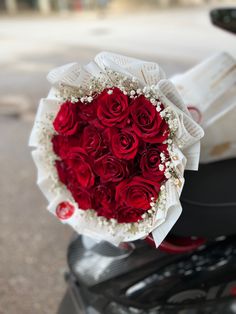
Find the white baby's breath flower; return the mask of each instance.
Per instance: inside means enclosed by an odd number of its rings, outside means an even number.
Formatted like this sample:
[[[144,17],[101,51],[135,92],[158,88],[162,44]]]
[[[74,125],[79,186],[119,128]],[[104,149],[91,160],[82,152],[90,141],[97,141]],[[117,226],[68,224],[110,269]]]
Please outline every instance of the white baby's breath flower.
[[[169,171],[166,171],[164,174],[167,179],[170,179],[171,177],[171,175]]]
[[[164,170],[164,165],[162,164],[159,165],[159,170],[162,171]]]
[[[162,185],[160,188],[161,191],[164,191],[165,189],[165,185]]]
[[[160,112],[160,115],[163,119],[166,115],[166,114],[165,110],[164,110]]]
[[[156,102],[154,98],[151,98],[150,101],[152,104],[155,104]]]
[[[174,184],[177,185],[179,185],[180,181],[178,178],[175,178],[174,180]]]

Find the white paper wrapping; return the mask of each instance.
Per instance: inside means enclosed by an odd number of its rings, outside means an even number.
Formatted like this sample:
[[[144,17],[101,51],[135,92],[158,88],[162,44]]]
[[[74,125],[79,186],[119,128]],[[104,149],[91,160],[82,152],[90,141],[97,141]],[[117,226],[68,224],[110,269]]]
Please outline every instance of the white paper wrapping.
[[[179,217],[182,210],[179,198],[183,187],[184,181],[183,175],[184,169],[197,170],[198,166],[200,149],[200,140],[203,136],[203,131],[190,115],[185,104],[174,86],[169,80],[165,79],[165,74],[158,64],[131,58],[120,55],[107,52],[102,52],[96,56],[92,62],[85,66],[82,66],[77,63],[72,63],[56,69],[50,72],[48,76],[48,81],[52,84],[52,88],[47,98],[41,100],[36,117],[34,126],[30,138],[29,145],[36,148],[32,153],[34,161],[38,170],[38,178],[37,183],[49,202],[48,208],[51,213],[55,214],[56,207],[61,201],[71,200],[72,197],[66,188],[57,189],[56,192],[51,187],[56,185],[57,179],[56,169],[52,170],[52,160],[48,160],[47,150],[43,141],[42,143],[42,125],[45,121],[45,114],[56,114],[60,106],[60,102],[57,97],[58,88],[62,84],[75,87],[79,85],[85,86],[90,78],[101,74],[106,75],[108,70],[113,70],[131,78],[135,77],[138,81],[141,87],[155,85],[159,96],[163,104],[173,109],[176,115],[178,122],[178,130],[175,135],[176,148],[175,153],[176,158],[174,161],[175,167],[180,179],[179,185],[175,185],[172,181],[168,180],[165,184],[166,198],[167,199],[165,208],[157,211],[149,230],[141,231],[141,229],[134,233],[126,232],[125,224],[120,224],[113,235],[108,228],[99,225],[96,220],[88,220],[84,215],[84,211],[79,209],[77,204],[74,202],[76,210],[73,216],[65,222],[72,226],[76,231],[99,240],[104,240],[109,241],[117,245],[123,241],[131,241],[145,237],[148,233],[153,232],[154,239],[157,246],[161,243]],[[51,145],[50,140],[48,145]]]
[[[202,141],[201,158],[201,162],[210,162],[229,158],[236,157],[236,70],[236,61],[233,57],[226,53],[222,52],[207,59],[190,70],[183,74],[173,77],[172,81],[183,98],[187,106],[192,106],[198,109],[201,119],[200,123],[206,133]]]

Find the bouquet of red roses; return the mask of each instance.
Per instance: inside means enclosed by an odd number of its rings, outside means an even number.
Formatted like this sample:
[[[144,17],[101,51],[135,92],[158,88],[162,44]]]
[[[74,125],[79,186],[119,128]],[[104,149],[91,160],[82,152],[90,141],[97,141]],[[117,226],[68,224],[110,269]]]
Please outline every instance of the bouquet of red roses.
[[[193,120],[172,84],[163,78],[164,74],[157,64],[108,53],[101,53],[89,65],[82,67],[77,64],[71,64],[55,70],[49,74],[49,81],[54,85],[48,97],[41,101],[33,130],[31,135],[30,144],[38,148],[32,153],[38,169],[38,184],[49,201],[48,209],[62,221],[68,223],[79,232],[99,239],[105,239],[116,244],[122,241],[127,241],[141,238],[152,232],[157,246],[162,241],[181,213],[179,198],[184,181],[183,176],[184,168],[197,169],[199,154],[199,140],[203,135],[203,131]]]

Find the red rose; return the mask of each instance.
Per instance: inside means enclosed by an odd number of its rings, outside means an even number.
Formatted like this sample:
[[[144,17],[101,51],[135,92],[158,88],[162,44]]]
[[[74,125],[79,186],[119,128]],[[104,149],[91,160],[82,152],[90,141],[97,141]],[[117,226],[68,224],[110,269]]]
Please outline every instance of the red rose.
[[[125,203],[127,205],[139,209],[147,210],[151,208],[150,207],[151,198],[157,199],[160,188],[160,184],[158,182],[154,182],[145,178],[137,176],[123,181],[116,187],[116,196],[115,198],[118,203],[121,204]]]
[[[94,207],[96,211],[99,216],[104,216],[109,219],[114,217],[114,213],[115,205],[114,203],[115,199],[115,191],[113,186],[112,185],[104,184],[100,184],[95,187],[93,191],[94,199]]]
[[[98,104],[96,99],[94,99],[91,103],[87,103],[77,102],[77,104],[79,108],[79,117],[84,121],[88,122],[96,119],[97,117],[97,108]]]
[[[58,112],[56,117],[53,122],[54,129],[60,134],[63,135],[71,135],[75,134],[78,130],[80,126],[78,118],[78,112],[79,106],[76,104],[69,101],[67,101],[61,105],[59,112]]]
[[[98,216],[101,216],[106,218],[109,219],[115,218],[115,216],[114,209],[110,208],[105,208],[101,207],[97,209],[96,208],[96,212]]]
[[[157,181],[161,181],[165,178],[164,174],[165,170],[165,166],[162,164],[160,154],[164,153],[167,158],[168,155],[167,146],[168,145],[165,144],[161,145],[152,145],[148,147],[147,147],[145,151],[143,151],[140,161],[140,167],[142,171],[142,175],[146,178]]]
[[[133,100],[130,109],[131,116],[133,121],[133,125],[132,127],[136,134],[145,141],[151,143],[160,143],[167,139],[169,132],[168,124],[166,122],[160,115],[156,110],[156,109],[148,99],[142,95],[137,98]]]
[[[138,221],[142,219],[142,215],[143,215],[145,211],[141,209],[132,207],[124,204],[122,205],[120,205],[116,208],[115,217],[119,223],[133,223]]]
[[[68,153],[71,148],[80,146],[80,141],[79,137],[73,136],[54,135],[52,139],[53,149],[54,153],[63,159],[66,158],[66,157]]]
[[[115,125],[115,124],[119,124],[123,122],[128,116],[129,112],[128,107],[128,97],[125,95],[123,93],[119,88],[115,88],[111,89],[112,93],[110,95],[106,89],[97,99],[98,104],[97,115],[102,124],[106,126],[111,127]]]
[[[118,158],[129,160],[132,159],[136,156],[138,150],[139,142],[138,138],[134,132],[132,130],[128,129],[119,129],[113,128],[108,130],[106,134],[108,135],[109,141],[110,141],[113,154]]]
[[[67,157],[65,161],[73,175],[74,175],[79,185],[85,188],[88,188],[93,186],[95,181],[95,177],[91,167],[89,163],[89,158],[85,151],[81,148],[77,147],[76,148],[72,148],[68,153]]]
[[[61,161],[57,160],[56,159],[55,164],[57,171],[59,179],[62,183],[66,185],[68,181],[68,174],[67,167],[64,161]]]
[[[84,129],[81,138],[81,147],[85,149],[87,153],[93,157],[98,157],[102,155],[105,151],[107,148],[103,140],[103,136],[100,130],[91,125],[84,127]]]
[[[101,183],[102,182],[106,182],[110,181],[114,182],[118,182],[122,180],[129,175],[129,172],[127,163],[123,160],[121,160],[110,154],[108,154],[101,157],[95,161],[94,166],[94,170],[98,176],[100,176]]]
[[[76,185],[70,185],[70,187],[69,188],[75,201],[77,202],[80,209],[84,209],[84,210],[88,209],[92,209],[92,197],[90,193],[85,189],[75,184]]]

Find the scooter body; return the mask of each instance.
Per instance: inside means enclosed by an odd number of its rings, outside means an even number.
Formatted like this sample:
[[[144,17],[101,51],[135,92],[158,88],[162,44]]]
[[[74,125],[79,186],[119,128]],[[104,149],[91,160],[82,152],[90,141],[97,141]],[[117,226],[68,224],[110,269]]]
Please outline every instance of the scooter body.
[[[223,314],[236,313],[236,236],[220,237],[201,246],[193,252],[182,254],[170,254],[149,246],[145,241],[137,241],[119,249],[105,242],[98,244],[87,238],[78,235],[71,243],[68,252],[68,262],[70,270],[66,277],[68,284],[68,289],[60,307],[58,314],[157,314],[199,314],[206,313]]]

